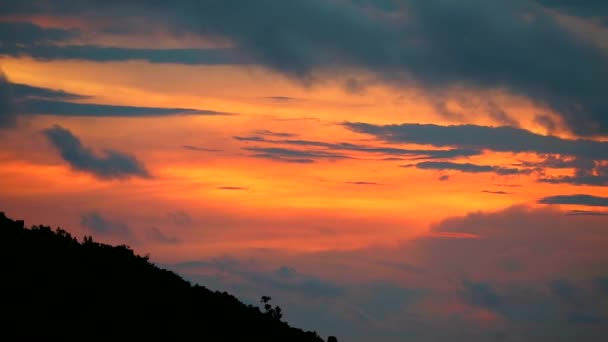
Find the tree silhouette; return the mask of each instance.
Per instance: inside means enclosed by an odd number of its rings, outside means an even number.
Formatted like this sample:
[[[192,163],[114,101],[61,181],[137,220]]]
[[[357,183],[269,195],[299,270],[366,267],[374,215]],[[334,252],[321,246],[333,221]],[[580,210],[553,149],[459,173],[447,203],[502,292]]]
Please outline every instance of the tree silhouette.
[[[261,303],[263,303],[263,306],[265,311],[264,313],[275,319],[280,321],[282,317],[282,310],[279,306],[275,306],[274,309],[270,303],[269,303],[272,298],[269,296],[262,296],[261,299]]]
[[[128,245],[113,246],[96,242],[88,235],[80,242],[61,227],[55,230],[45,226],[24,227],[23,221],[13,221],[0,212],[0,259],[4,262],[0,274],[0,317],[3,336],[13,336],[20,340],[84,340],[88,341],[127,340],[208,341],[323,342],[316,332],[304,331],[290,326],[281,320],[282,314],[280,307],[272,307],[269,296],[262,297],[264,312],[252,305],[246,305],[226,292],[214,292],[202,286],[191,284],[172,272],[157,267],[145,256],[136,255]]]

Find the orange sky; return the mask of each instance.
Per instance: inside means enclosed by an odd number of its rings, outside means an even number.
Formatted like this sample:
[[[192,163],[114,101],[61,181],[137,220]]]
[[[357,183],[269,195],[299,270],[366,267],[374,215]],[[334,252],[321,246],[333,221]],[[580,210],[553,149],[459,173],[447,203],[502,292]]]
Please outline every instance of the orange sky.
[[[564,322],[552,316],[576,308],[607,304],[606,277],[607,160],[602,150],[607,135],[578,134],[562,107],[577,113],[585,103],[563,103],[534,89],[536,78],[518,89],[508,82],[459,80],[443,83],[416,79],[416,71],[393,68],[390,57],[386,69],[338,54],[301,76],[261,58],[243,63],[150,62],[145,60],[99,61],[94,58],[40,57],[31,56],[47,48],[137,49],[150,54],[168,49],[237,50],[237,62],[257,54],[254,46],[249,52],[242,36],[205,35],[193,29],[178,29],[146,12],[129,18],[134,32],[125,29],[123,19],[94,14],[3,12],[0,8],[0,24],[38,24],[0,42],[0,66],[13,97],[17,124],[4,126],[0,115],[0,211],[29,224],[60,226],[80,237],[91,234],[97,241],[128,244],[157,263],[212,288],[226,289],[249,301],[270,290],[292,312],[291,321],[326,334],[336,330],[356,341],[400,341],[405,331],[421,341],[446,340],[446,336],[485,342],[507,330],[516,341],[545,341],[525,334],[536,329],[517,320],[536,319],[545,331]],[[423,145],[388,134],[358,133],[346,123],[368,123],[377,129],[399,124],[424,124],[495,129],[510,127],[542,141],[522,153],[455,143]],[[524,0],[536,4],[514,19],[507,15],[485,21],[499,40],[520,31],[510,29],[523,23],[557,23],[573,36],[572,50],[552,51],[555,60],[544,59],[549,69],[583,47],[606,52],[607,31],[603,21],[538,6],[543,0]],[[56,103],[120,106],[151,111],[170,108],[219,112],[223,115],[100,115],[28,112],[38,99],[49,109]],[[410,22],[416,11],[384,13],[366,1],[357,1],[367,16]],[[459,6],[485,8],[479,16],[495,14],[493,6],[511,8],[507,1],[494,5],[468,0],[459,5],[437,2],[451,13]],[[479,155],[429,158],[428,151],[480,149]],[[557,143],[575,147],[575,155],[543,154],[539,150]],[[114,163],[139,168],[111,178],[102,173]],[[347,6],[352,1],[294,2],[303,6]],[[573,85],[585,77],[583,63],[568,70]],[[581,173],[597,185],[554,180]],[[45,31],[50,41],[27,43],[28,33]],[[52,29],[79,33],[63,40],[51,40]],[[543,56],[507,51],[538,64]],[[608,319],[608,314],[598,308],[585,317]],[[555,305],[558,291],[577,293]],[[428,150],[409,154],[389,153],[389,149]],[[321,46],[338,50],[344,45],[322,40]],[[559,204],[567,198],[586,202],[578,205]],[[568,167],[541,165],[552,161],[570,163]],[[292,41],[321,39],[303,34]],[[533,316],[547,308],[554,310],[547,316]],[[457,46],[466,52],[468,35]],[[30,0],[50,10],[50,2]],[[546,86],[547,93],[568,88]],[[501,51],[483,51],[488,59]],[[451,163],[464,168],[460,171],[444,166]],[[574,337],[574,327],[560,335]],[[411,1],[388,1],[408,7]],[[590,45],[576,45],[584,36]],[[549,75],[546,82],[563,80]]]

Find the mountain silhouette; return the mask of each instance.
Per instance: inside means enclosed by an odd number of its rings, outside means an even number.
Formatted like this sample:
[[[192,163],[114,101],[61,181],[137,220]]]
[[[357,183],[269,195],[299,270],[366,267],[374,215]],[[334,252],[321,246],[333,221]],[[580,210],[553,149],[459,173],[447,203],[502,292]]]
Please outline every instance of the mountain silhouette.
[[[227,292],[215,292],[198,285],[192,285],[173,272],[154,266],[148,258],[137,255],[126,245],[113,246],[93,241],[92,237],[87,237],[81,242],[60,227],[54,230],[46,226],[25,227],[23,221],[13,221],[0,212],[0,253],[2,264],[0,283],[0,338],[7,340],[28,340],[32,338],[63,341],[135,340],[140,341],[264,341],[323,342],[316,332],[304,331],[290,326],[282,320],[281,308],[270,306],[270,296],[262,297],[263,310],[251,305],[245,305]],[[328,341],[337,341],[331,335]]]

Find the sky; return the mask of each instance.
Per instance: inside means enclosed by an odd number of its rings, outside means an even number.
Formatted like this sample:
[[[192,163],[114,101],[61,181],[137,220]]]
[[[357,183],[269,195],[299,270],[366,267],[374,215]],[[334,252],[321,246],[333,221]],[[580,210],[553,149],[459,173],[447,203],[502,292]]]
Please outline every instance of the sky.
[[[608,3],[603,0],[223,0],[89,0],[24,0],[2,4],[0,13],[0,209],[13,219],[56,227],[103,242],[128,245],[157,264],[209,288],[232,293],[245,302],[257,305],[262,294],[284,309],[284,318],[295,326],[344,341],[590,341],[608,340],[608,45]]]

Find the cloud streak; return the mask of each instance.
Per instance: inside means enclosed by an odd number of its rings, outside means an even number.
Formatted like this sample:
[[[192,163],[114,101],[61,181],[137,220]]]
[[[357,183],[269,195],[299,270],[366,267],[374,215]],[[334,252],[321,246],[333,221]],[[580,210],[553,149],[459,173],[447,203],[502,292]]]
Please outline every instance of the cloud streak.
[[[577,194],[573,195],[564,195],[550,196],[542,198],[537,202],[544,204],[553,204],[576,205],[592,206],[603,207],[608,207],[608,197],[601,197],[583,194]]]
[[[468,163],[439,162],[423,162],[414,165],[418,168],[425,170],[437,170],[441,171],[446,170],[453,170],[468,173],[486,173],[491,172],[503,176],[509,175],[528,174],[531,172],[525,169],[507,168],[497,166],[483,165]]]

